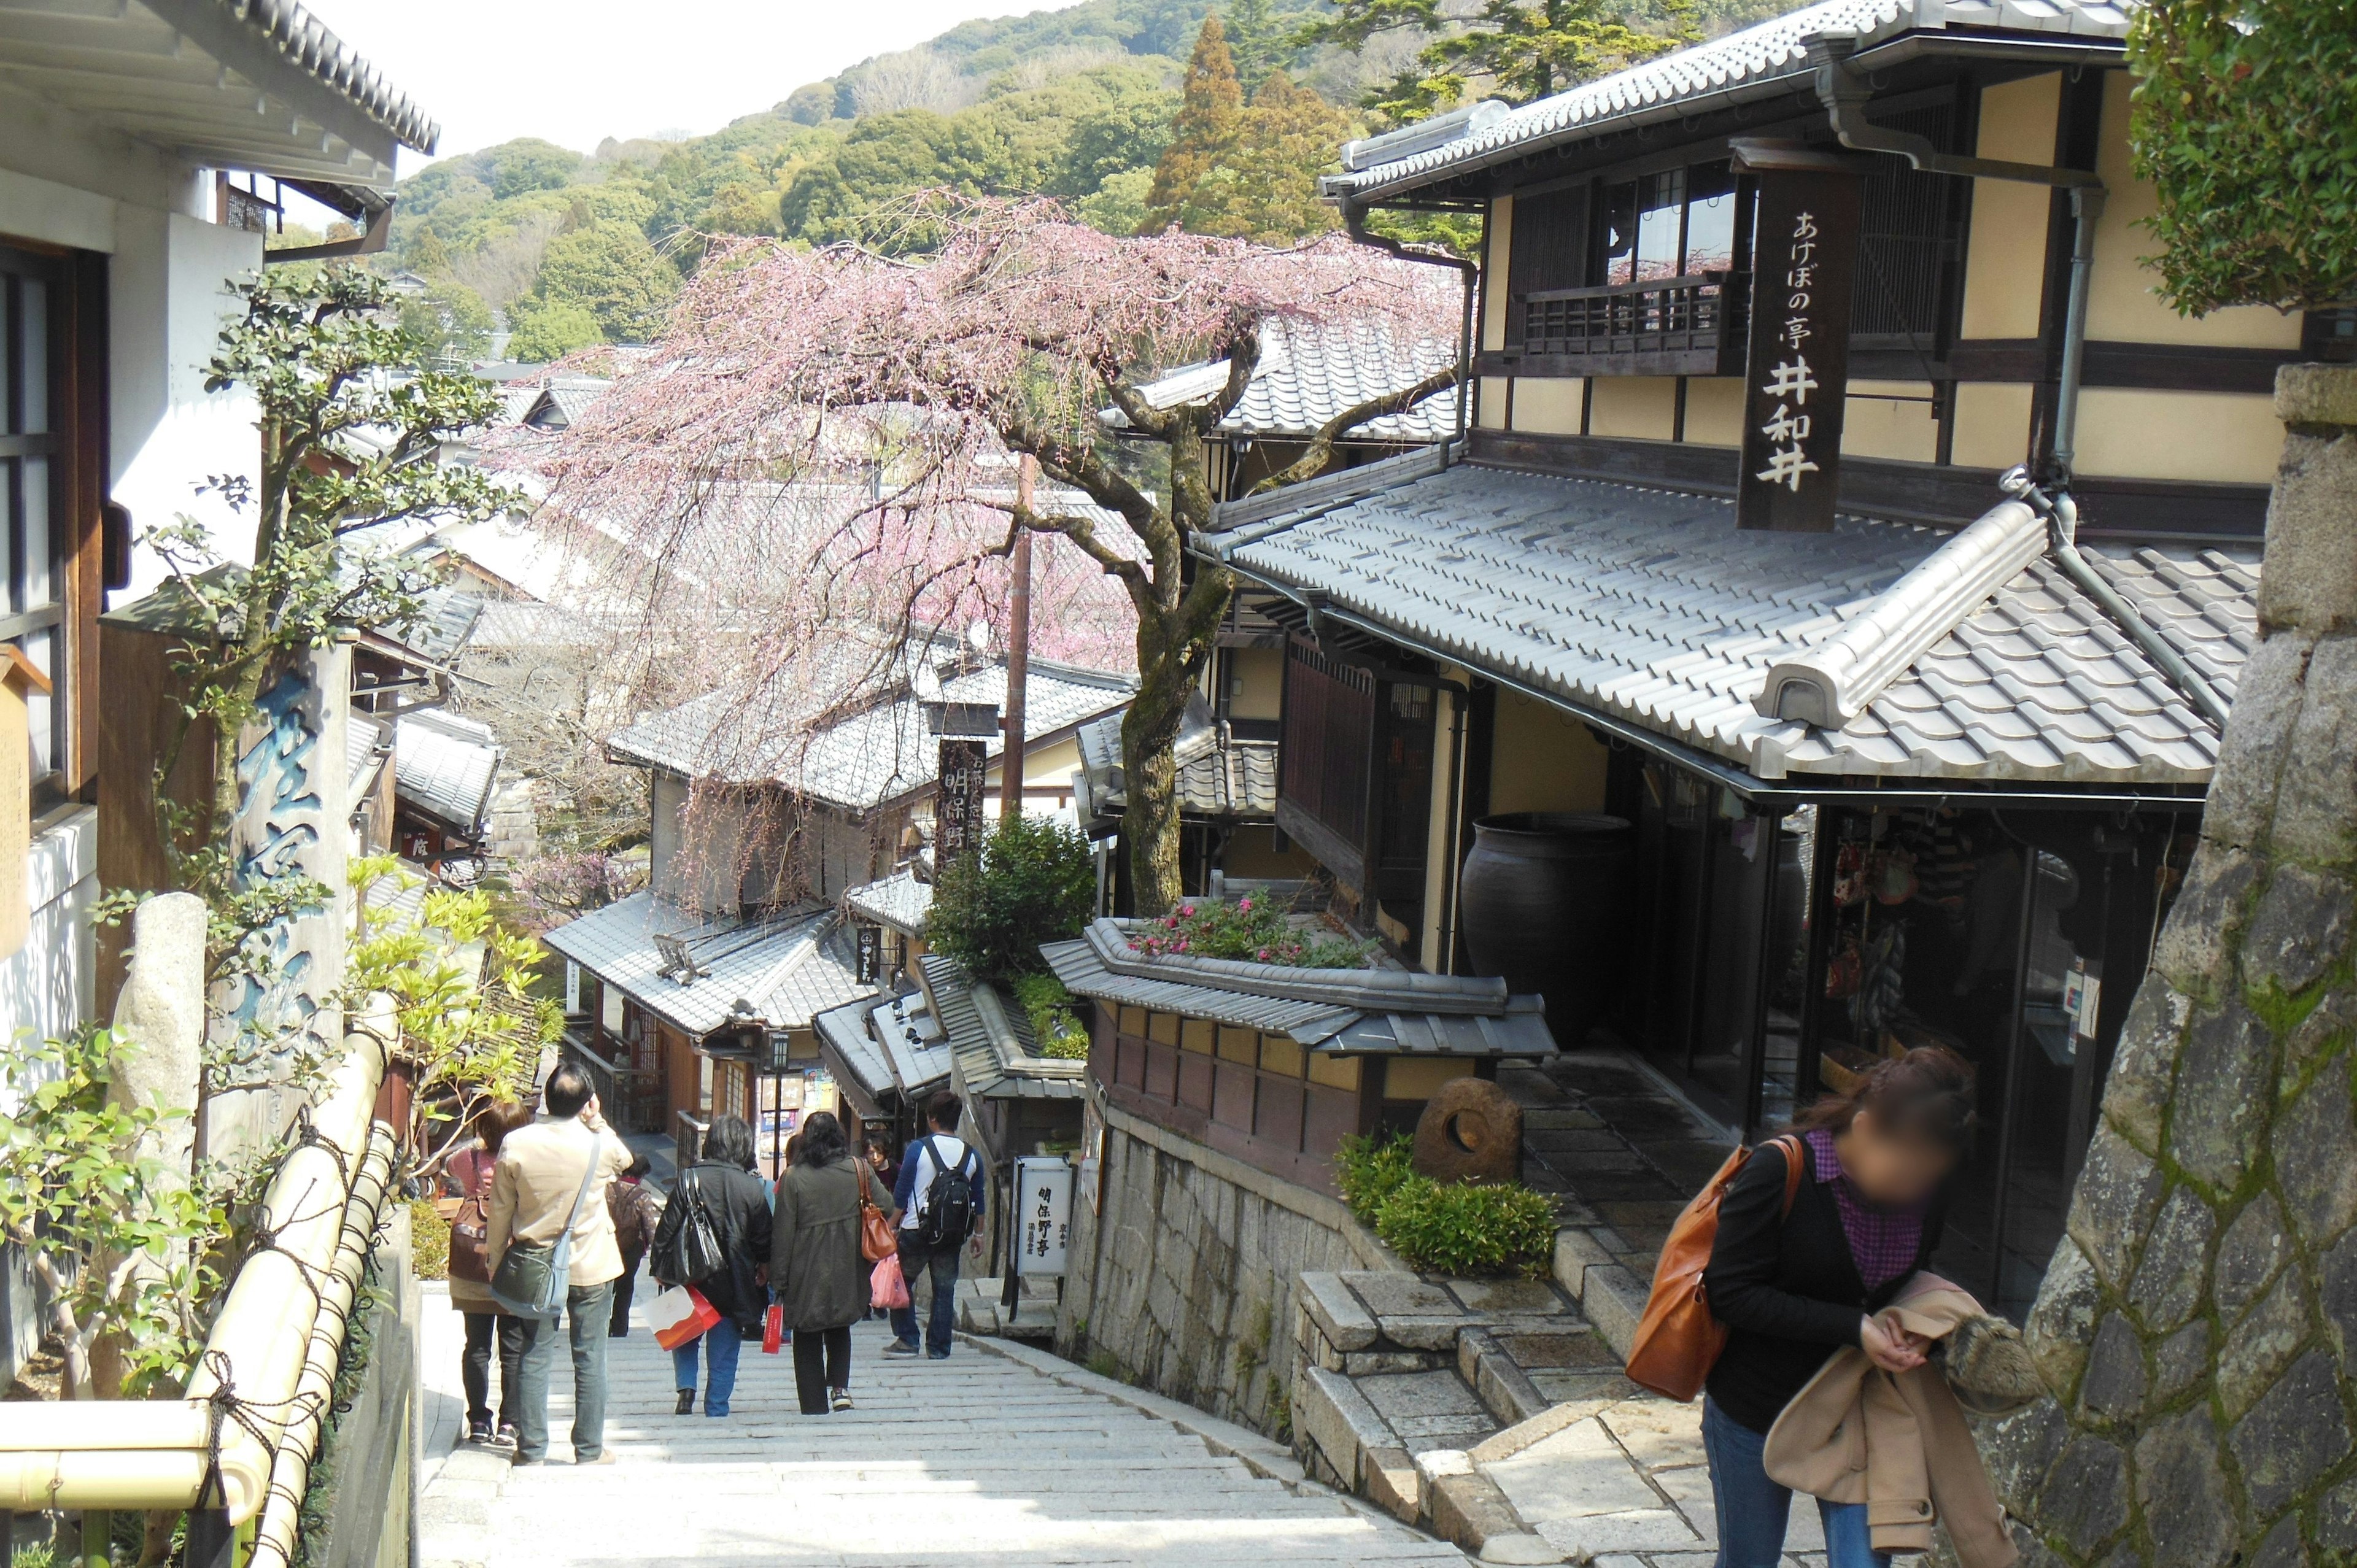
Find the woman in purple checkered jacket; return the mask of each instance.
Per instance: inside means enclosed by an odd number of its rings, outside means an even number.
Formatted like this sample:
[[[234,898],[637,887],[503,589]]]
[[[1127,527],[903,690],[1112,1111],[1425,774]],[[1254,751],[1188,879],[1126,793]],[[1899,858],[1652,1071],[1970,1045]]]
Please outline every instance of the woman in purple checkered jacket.
[[[1716,1498],[1720,1547],[1717,1568],[1773,1568],[1781,1559],[1792,1493],[1768,1478],[1762,1460],[1767,1434],[1787,1403],[1838,1348],[1856,1346],[1886,1371],[1903,1371],[1923,1364],[1926,1348],[1917,1337],[1882,1327],[1874,1318],[1938,1247],[1951,1175],[1975,1139],[1976,1094],[1972,1066],[1949,1049],[1919,1048],[1878,1064],[1849,1092],[1825,1097],[1795,1122],[1808,1164],[1788,1215],[1783,1208],[1788,1172],[1783,1147],[1764,1144],[1746,1165],[1724,1198],[1704,1286],[1714,1315],[1730,1332],[1707,1380],[1703,1433]],[[1872,1551],[1867,1505],[1819,1501],[1831,1568],[1886,1568],[1889,1555]]]

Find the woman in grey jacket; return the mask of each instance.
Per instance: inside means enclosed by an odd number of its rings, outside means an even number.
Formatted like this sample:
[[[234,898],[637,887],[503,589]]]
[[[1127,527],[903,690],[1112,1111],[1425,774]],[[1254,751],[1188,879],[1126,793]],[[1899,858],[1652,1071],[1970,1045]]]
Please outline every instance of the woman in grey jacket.
[[[802,1413],[820,1414],[849,1408],[850,1326],[863,1316],[869,1304],[869,1268],[860,1251],[860,1194],[865,1181],[869,1200],[888,1212],[892,1198],[865,1162],[853,1157],[835,1115],[821,1111],[804,1122],[793,1164],[777,1186],[769,1278],[792,1335],[797,1389]]]

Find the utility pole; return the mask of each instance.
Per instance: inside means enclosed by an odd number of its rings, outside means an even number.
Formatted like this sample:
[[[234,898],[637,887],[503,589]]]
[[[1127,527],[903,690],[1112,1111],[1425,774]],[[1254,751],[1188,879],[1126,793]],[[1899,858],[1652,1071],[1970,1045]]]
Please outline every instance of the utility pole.
[[[1030,607],[1032,542],[1030,529],[1018,531],[1010,553],[1010,612],[1004,725],[1005,742],[1002,764],[1001,821],[1012,821],[1022,812]],[[1035,459],[1027,453],[1018,458],[1017,501],[1028,513],[1032,506],[1037,467]]]

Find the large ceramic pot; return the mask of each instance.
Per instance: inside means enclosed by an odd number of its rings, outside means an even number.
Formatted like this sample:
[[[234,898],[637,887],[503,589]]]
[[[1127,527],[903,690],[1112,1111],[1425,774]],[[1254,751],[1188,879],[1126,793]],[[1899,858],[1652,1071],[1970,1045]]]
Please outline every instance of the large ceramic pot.
[[[1635,830],[1625,818],[1605,814],[1530,812],[1498,815],[1475,822],[1475,843],[1460,875],[1460,916],[1476,973],[1505,977],[1513,993],[1537,993],[1546,997],[1549,1026],[1561,1047],[1577,1049],[1615,1001],[1630,951]]]

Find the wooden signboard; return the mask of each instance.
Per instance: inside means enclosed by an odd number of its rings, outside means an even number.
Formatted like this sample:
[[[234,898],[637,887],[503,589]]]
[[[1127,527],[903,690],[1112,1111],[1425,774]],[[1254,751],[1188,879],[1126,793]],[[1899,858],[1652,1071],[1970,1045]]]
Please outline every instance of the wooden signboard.
[[[29,926],[28,866],[31,814],[29,729],[27,698],[33,693],[49,693],[52,684],[16,646],[0,644],[0,960],[16,954],[27,941]]]
[[[943,737],[939,741],[939,797],[937,806],[936,865],[943,867],[959,855],[977,851],[983,828],[987,767],[987,744],[982,740]]]
[[[1736,168],[1755,176],[1758,187],[1747,363],[1747,388],[1737,513],[1740,529],[1821,532],[1833,528],[1846,397],[1849,326],[1858,242],[1862,174],[1869,160],[1782,144],[1737,141]]]

